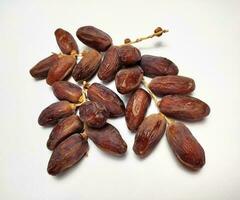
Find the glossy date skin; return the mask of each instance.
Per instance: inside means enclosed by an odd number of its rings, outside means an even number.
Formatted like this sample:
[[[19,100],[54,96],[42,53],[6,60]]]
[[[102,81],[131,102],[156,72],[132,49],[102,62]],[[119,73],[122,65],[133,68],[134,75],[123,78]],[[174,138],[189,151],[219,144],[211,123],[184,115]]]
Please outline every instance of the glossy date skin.
[[[110,124],[106,124],[106,125],[99,129],[95,129],[88,127],[86,131],[87,134],[90,139],[102,150],[112,155],[118,156],[122,156],[126,153],[127,149],[127,145],[126,143],[121,136],[119,132],[115,127]]]
[[[119,93],[123,94],[127,94],[132,92],[136,90],[140,85],[143,79],[143,73],[142,69],[138,66],[134,66],[134,67],[122,69],[116,74],[115,80],[115,84],[117,89]]]
[[[160,76],[167,75],[177,75],[178,73],[178,67],[170,60],[166,58],[158,56],[147,55],[143,55],[141,59],[140,65],[142,68],[144,72],[144,75],[150,77]]]
[[[123,102],[117,94],[110,89],[101,84],[97,83],[93,83],[89,88],[87,94],[88,98],[92,101],[95,101],[100,103],[104,105],[109,112],[109,116],[112,117],[119,117],[124,115],[125,113],[125,107]]]
[[[136,131],[144,119],[146,113],[151,101],[151,96],[144,90],[140,88],[139,89],[135,91],[129,99],[126,107],[125,118],[127,125],[128,129],[134,132]]]
[[[187,94],[192,92],[195,88],[195,83],[193,79],[186,77],[174,75],[168,75],[166,76],[159,76],[152,79],[149,85],[150,90],[156,95],[159,96],[170,94]]]
[[[177,122],[176,123],[172,123],[168,126],[166,135],[167,135],[168,142],[173,152],[179,161],[185,166],[193,170],[195,170],[199,169],[203,167],[205,163],[205,154],[204,150],[190,131],[183,123]]]
[[[141,55],[140,50],[135,47],[131,45],[122,45],[124,46],[120,46],[118,50],[118,54],[121,64],[128,66],[131,65],[137,64],[141,59]]]
[[[199,99],[190,96],[178,95],[167,95],[162,98],[162,99],[158,104],[161,111],[161,112],[170,117],[181,120],[188,121],[199,121],[209,115],[210,111],[210,109],[208,105],[204,102]]]
[[[166,127],[166,121],[164,117],[160,114],[152,114],[145,118],[139,127],[135,136],[135,142],[134,140],[133,150],[135,153],[137,155],[144,158],[145,157],[149,155],[159,142],[163,135],[165,131]]]
[[[101,63],[99,68],[98,75],[99,79],[105,82],[110,82],[110,81],[114,80],[116,74],[120,67],[120,61],[118,55],[118,47],[116,46],[111,46],[106,52],[103,59],[102,63]]]
[[[97,28],[93,26],[83,26],[78,29],[76,34],[77,34],[78,39],[86,45],[98,51],[103,52],[107,50],[111,45],[112,43],[112,39],[108,34]]]
[[[50,158],[48,165],[47,170],[49,174],[54,176],[59,174],[65,171],[70,168],[74,165],[76,164],[85,156],[89,149],[88,141],[82,138],[83,137],[79,134],[74,134],[69,137],[58,145],[53,152]]]

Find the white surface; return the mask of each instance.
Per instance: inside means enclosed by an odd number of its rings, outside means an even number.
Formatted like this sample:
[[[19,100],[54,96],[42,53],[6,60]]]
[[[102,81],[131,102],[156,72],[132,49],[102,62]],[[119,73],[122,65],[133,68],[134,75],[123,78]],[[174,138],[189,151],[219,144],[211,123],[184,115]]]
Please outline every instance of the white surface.
[[[200,199],[228,199],[235,200],[240,199],[240,175],[239,171],[240,159],[239,109],[240,95],[240,61],[239,57],[240,49],[240,16],[239,12],[240,0],[184,1],[150,1],[99,1],[95,0],[58,1],[15,1],[0,0],[0,56],[1,60],[0,75],[1,114],[0,119],[1,124],[0,155],[0,199],[9,200],[15,199],[22,200],[45,200],[49,199],[68,200],[76,199],[85,200],[119,200]],[[177,162],[170,149],[164,136],[154,152],[144,160],[139,160],[134,154],[132,150],[134,135],[129,133],[123,118],[110,122],[117,126],[128,145],[128,152],[126,157],[122,159],[113,158],[103,153],[90,142],[90,149],[89,156],[62,177],[53,177],[47,174],[46,169],[50,153],[46,147],[46,141],[51,130],[42,128],[37,123],[38,115],[43,108],[56,100],[51,91],[50,87],[43,81],[34,81],[28,72],[34,64],[54,51],[59,52],[53,33],[56,28],[61,27],[75,34],[77,28],[84,25],[93,25],[106,31],[112,36],[116,44],[120,44],[126,36],[132,38],[148,34],[157,26],[167,28],[171,31],[161,38],[157,38],[135,45],[140,48],[143,54],[149,54],[165,56],[172,60],[179,66],[180,74],[194,78],[197,86],[194,95],[206,101],[211,107],[211,115],[203,122],[187,124],[189,128],[205,149],[206,155],[206,164],[203,169],[195,173],[187,171]],[[158,112],[153,103],[148,113]],[[114,82],[109,86],[115,89]],[[82,44],[78,42],[80,49]]]

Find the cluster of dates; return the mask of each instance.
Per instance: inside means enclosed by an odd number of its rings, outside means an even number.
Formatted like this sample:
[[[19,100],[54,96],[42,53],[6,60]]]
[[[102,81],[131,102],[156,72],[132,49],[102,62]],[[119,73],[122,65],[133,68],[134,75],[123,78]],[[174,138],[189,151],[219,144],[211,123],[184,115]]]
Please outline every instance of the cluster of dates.
[[[47,147],[53,152],[48,165],[49,174],[56,175],[68,169],[82,159],[89,149],[88,138],[92,140],[101,150],[114,155],[123,156],[127,150],[127,145],[117,129],[106,121],[110,118],[125,116],[128,129],[132,132],[136,132],[133,150],[139,157],[145,157],[154,149],[166,131],[168,141],[175,155],[183,164],[191,169],[200,169],[205,163],[205,155],[204,150],[184,124],[168,119],[169,117],[185,121],[200,121],[209,114],[210,110],[209,106],[201,100],[187,95],[195,89],[195,83],[193,79],[186,77],[178,76],[178,67],[169,59],[157,56],[142,55],[138,49],[131,45],[144,39],[140,38],[133,42],[129,39],[125,39],[125,44],[120,46],[113,45],[111,37],[106,33],[92,26],[85,26],[78,29],[77,36],[80,41],[89,47],[87,51],[79,52],[77,44],[72,35],[63,29],[57,29],[55,33],[56,39],[62,53],[54,54],[39,62],[30,70],[30,74],[37,79],[46,79],[47,83],[52,87],[54,95],[58,98],[60,102],[53,103],[42,111],[37,122],[42,126],[54,126],[47,142]],[[130,94],[126,107],[124,103],[116,93],[102,84],[98,83],[87,83],[96,73],[103,83],[110,82],[115,79],[116,89],[120,94]],[[152,98],[156,100],[155,95],[162,97],[160,101],[156,103],[161,112],[145,117]],[[153,78],[149,84],[144,84],[147,91],[139,87],[144,83],[144,75]],[[146,38],[162,35],[165,31],[158,27],[154,33]],[[82,87],[66,80],[72,76],[76,82],[83,83]]]

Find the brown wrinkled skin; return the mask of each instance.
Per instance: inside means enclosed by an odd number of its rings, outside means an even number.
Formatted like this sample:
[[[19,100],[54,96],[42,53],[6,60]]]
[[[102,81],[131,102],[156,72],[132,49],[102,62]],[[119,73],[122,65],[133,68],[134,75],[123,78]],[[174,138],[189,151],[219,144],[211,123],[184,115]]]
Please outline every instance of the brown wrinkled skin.
[[[48,149],[53,150],[56,148],[59,143],[60,143],[72,134],[81,132],[83,128],[83,123],[82,123],[77,115],[72,115],[68,117],[59,122],[58,123],[53,129],[49,137],[47,144]]]
[[[131,45],[124,45],[120,47],[119,46],[118,53],[121,64],[126,65],[133,65],[138,63],[141,59],[141,54],[139,50],[135,47]]]
[[[76,64],[76,59],[71,56],[66,55],[59,58],[57,63],[53,66],[50,69],[48,73],[47,79],[47,83],[50,85],[52,85],[54,82],[64,80],[72,71],[72,70]]]
[[[139,86],[140,85],[143,78],[143,73],[142,69],[138,66],[137,66],[129,68],[123,69],[121,69],[116,75],[115,80],[115,84],[117,89],[119,93],[123,94],[127,94],[132,92],[136,90]]]
[[[101,54],[97,51],[92,49],[93,50],[90,50],[86,53],[85,53],[80,61],[75,67],[73,71],[72,75],[75,81],[88,80],[92,78],[94,76],[98,69],[101,62],[101,58],[102,58]]]
[[[101,63],[98,71],[98,75],[99,79],[105,82],[109,82],[113,80],[114,79],[117,72],[120,67],[120,63],[118,55],[118,47],[116,46],[111,46],[106,52],[103,59],[102,63]]]
[[[164,133],[166,128],[166,121],[164,117],[160,114],[152,114],[145,118],[139,127],[135,136],[135,140],[134,142],[133,149],[136,154],[141,157],[145,157],[150,154],[157,144],[158,144]]]
[[[56,64],[58,60],[58,55],[56,54],[54,54],[44,59],[39,62],[32,68],[31,68],[30,72],[31,76],[37,79],[43,79],[47,78],[48,73],[50,68]]]
[[[166,75],[177,75],[178,73],[178,68],[173,62],[166,58],[157,56],[147,55],[143,55],[141,59],[140,66],[142,67],[145,76],[152,77]]]
[[[60,100],[66,100],[70,102],[77,103],[79,100],[82,94],[82,89],[77,85],[67,81],[56,81],[52,86],[53,92],[56,97]]]
[[[112,38],[106,33],[101,30],[97,29],[96,27],[90,26],[83,26],[78,29],[76,34],[79,40],[84,43],[84,44],[101,52],[101,51],[105,51],[111,46],[112,42]]]
[[[168,75],[166,76],[159,76],[152,79],[149,85],[150,90],[156,95],[159,96],[169,94],[187,94],[192,92],[195,88],[195,83],[193,79],[186,77],[174,75]]]
[[[75,110],[72,105],[72,104],[67,101],[61,101],[52,104],[43,110],[40,114],[38,120],[39,125],[43,126],[47,126],[54,125],[61,119],[69,116],[73,114]]]
[[[55,31],[55,35],[57,43],[62,52],[62,53],[67,54],[71,54],[73,52],[78,53],[78,47],[76,42],[72,35],[68,32],[60,28]]]
[[[132,131],[132,132],[136,131],[144,119],[146,113],[151,101],[151,96],[144,90],[140,88],[141,89],[136,90],[133,94],[129,99],[126,108],[125,117],[128,129]]]
[[[104,105],[106,107],[110,114],[110,117],[119,117],[124,115],[125,111],[125,107],[123,102],[120,98],[115,92],[101,84],[97,83],[93,83],[89,88],[87,93],[88,97],[91,101],[95,101],[100,103]]]
[[[170,117],[181,120],[188,121],[198,121],[209,115],[210,111],[210,109],[208,105],[204,102],[199,99],[193,97],[180,95],[168,95],[163,97],[159,104],[159,105],[161,112]]]
[[[109,113],[105,106],[103,104],[96,102],[90,101],[88,101],[84,103],[79,107],[79,113],[81,120],[89,126],[95,128],[99,128],[103,127],[106,123],[108,116],[109,118]]]
[[[88,141],[83,139],[81,135],[79,134],[74,134],[59,144],[53,152],[49,161],[48,165],[47,170],[50,175],[57,175],[68,169],[77,163],[85,156],[89,149]]]
[[[173,152],[181,163],[185,166],[193,170],[195,170],[199,169],[203,167],[205,163],[205,154],[204,150],[193,135],[192,135],[190,131],[183,123],[177,122],[178,123],[173,123],[168,126],[166,135],[167,135],[168,142]]]
[[[113,126],[109,124],[106,124],[105,126],[99,129],[87,128],[86,132],[89,138],[102,150],[106,152],[116,156],[120,156],[124,155],[127,150],[127,145],[126,143],[121,136],[118,130]]]

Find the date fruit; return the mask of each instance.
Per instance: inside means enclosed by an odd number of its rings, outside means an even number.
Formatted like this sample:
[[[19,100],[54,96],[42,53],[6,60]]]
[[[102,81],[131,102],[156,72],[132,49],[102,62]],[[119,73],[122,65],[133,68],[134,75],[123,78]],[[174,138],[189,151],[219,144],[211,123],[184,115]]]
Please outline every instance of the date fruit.
[[[76,115],[72,115],[68,117],[59,122],[58,123],[53,129],[49,137],[47,144],[48,149],[50,150],[54,150],[57,146],[60,143],[72,134],[81,132],[83,128],[83,124],[80,120],[80,118]]]
[[[122,69],[116,74],[115,81],[116,87],[119,93],[123,94],[127,94],[132,92],[136,90],[139,86],[140,85],[143,78],[143,73],[142,69],[138,66],[136,66],[134,67]]]
[[[103,59],[102,63],[101,63],[99,68],[98,75],[99,79],[105,82],[109,82],[113,80],[114,79],[117,72],[120,67],[120,63],[118,55],[118,47],[116,46],[111,46],[106,52]]]
[[[101,84],[97,83],[93,83],[89,88],[87,93],[88,97],[91,101],[94,101],[103,104],[109,112],[111,118],[112,117],[119,117],[124,115],[125,111],[125,107],[123,102],[120,98],[115,92]]]
[[[177,122],[176,123],[172,123],[168,126],[166,135],[167,135],[168,142],[173,152],[179,161],[185,166],[190,168],[191,169],[196,170],[202,168],[205,163],[205,155],[204,150],[190,131],[183,123]]]
[[[102,150],[113,155],[120,156],[122,156],[127,150],[127,145],[126,143],[121,136],[119,132],[115,127],[110,124],[107,124],[100,129],[96,129],[88,127],[86,131],[87,134],[90,139]]]
[[[69,55],[66,55],[59,57],[58,62],[50,68],[49,73],[48,71],[47,82],[50,85],[52,85],[54,82],[64,80],[72,71],[72,70],[76,64],[76,59],[73,57]]]
[[[76,42],[72,35],[68,32],[60,28],[59,28],[55,31],[55,35],[57,43],[62,52],[62,53],[66,54],[70,54],[69,55],[74,52],[74,53],[78,53],[78,47]]]
[[[131,45],[122,45],[124,46],[120,46],[118,50],[118,53],[121,64],[126,65],[133,65],[138,63],[141,59],[141,54],[139,50],[135,47]]]
[[[39,116],[38,121],[39,125],[43,126],[47,126],[54,125],[61,119],[69,116],[75,113],[75,105],[70,103],[67,101],[60,101],[55,103],[54,103],[49,106],[42,111]]]
[[[98,69],[101,62],[102,57],[100,53],[97,51],[93,49],[92,49],[85,53],[80,61],[75,67],[73,71],[72,75],[75,81],[89,80],[90,79],[94,76]]]
[[[89,149],[88,141],[83,139],[81,135],[79,134],[74,134],[59,144],[55,149],[52,154],[48,164],[47,170],[50,175],[57,175],[68,169],[77,163],[85,156]]]
[[[89,126],[95,128],[99,128],[103,127],[106,123],[108,116],[109,118],[109,113],[105,106],[103,104],[96,102],[92,101],[88,101],[84,103],[79,107],[79,111],[80,119]]]
[[[136,131],[144,119],[146,113],[151,101],[151,96],[144,90],[140,88],[139,89],[135,91],[129,99],[126,108],[125,117],[128,129],[132,131],[132,132]]]
[[[150,90],[156,95],[161,96],[161,95],[172,94],[187,94],[192,92],[195,88],[195,83],[193,79],[186,77],[174,75],[169,75],[165,76],[159,76],[152,79],[149,85]]]
[[[30,72],[31,76],[37,79],[43,79],[47,78],[48,74],[50,68],[56,64],[58,60],[58,55],[56,54],[54,54],[42,60],[35,65],[35,66],[30,69]]]
[[[133,149],[136,155],[140,156],[141,157],[145,157],[150,154],[157,144],[158,144],[164,133],[166,128],[166,121],[164,117],[160,114],[152,114],[145,118],[139,127],[135,136],[135,139]]]
[[[147,55],[143,55],[141,59],[140,65],[142,68],[144,72],[144,75],[151,77],[166,75],[177,75],[178,73],[178,68],[173,62],[166,58],[157,56]]]
[[[60,100],[66,100],[70,102],[75,103],[79,102],[79,100],[82,94],[82,89],[77,85],[73,83],[66,81],[56,81],[52,86],[53,92],[56,97]]]
[[[208,105],[204,102],[199,99],[193,97],[180,95],[168,95],[163,97],[161,101],[159,103],[159,107],[161,111],[161,112],[170,117],[172,117],[180,120],[189,121],[197,121],[201,120],[205,117],[210,114],[210,109]]]
[[[112,39],[108,34],[97,28],[93,26],[83,26],[78,29],[76,34],[79,40],[85,44],[86,45],[101,52],[101,51],[105,51],[110,47],[112,43]]]

